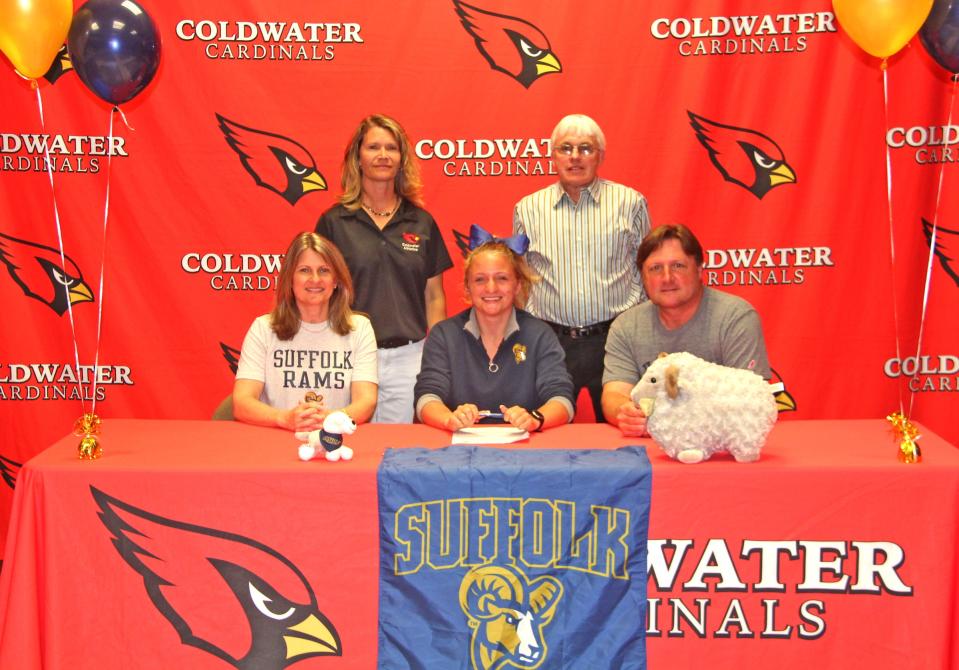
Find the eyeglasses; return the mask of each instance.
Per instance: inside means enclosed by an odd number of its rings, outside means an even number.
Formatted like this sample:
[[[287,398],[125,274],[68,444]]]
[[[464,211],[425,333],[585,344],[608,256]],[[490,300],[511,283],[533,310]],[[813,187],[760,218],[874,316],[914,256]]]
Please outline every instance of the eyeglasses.
[[[570,156],[576,153],[582,156],[589,156],[597,151],[597,147],[588,143],[582,143],[578,145],[573,145],[569,143],[565,143],[556,147],[556,151],[566,156]]]

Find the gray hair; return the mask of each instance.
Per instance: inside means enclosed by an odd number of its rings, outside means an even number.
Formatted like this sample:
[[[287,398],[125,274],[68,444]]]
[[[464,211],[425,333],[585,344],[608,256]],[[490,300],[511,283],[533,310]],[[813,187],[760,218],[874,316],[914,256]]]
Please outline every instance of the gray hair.
[[[606,141],[603,132],[597,123],[591,118],[583,114],[571,114],[562,118],[553,130],[551,137],[551,145],[555,147],[560,138],[570,134],[593,138],[596,142],[600,151],[605,152],[606,146]]]

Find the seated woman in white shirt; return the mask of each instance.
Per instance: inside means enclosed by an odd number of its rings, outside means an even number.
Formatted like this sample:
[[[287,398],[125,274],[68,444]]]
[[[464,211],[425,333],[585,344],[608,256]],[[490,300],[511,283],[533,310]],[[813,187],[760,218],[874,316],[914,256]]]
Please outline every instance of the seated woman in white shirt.
[[[277,281],[275,305],[271,313],[260,316],[254,321],[243,342],[233,393],[234,415],[237,420],[259,425],[277,426],[296,431],[309,431],[321,428],[323,420],[332,411],[343,410],[357,423],[367,422],[372,415],[377,401],[377,369],[375,336],[369,319],[352,311],[353,289],[350,275],[342,255],[331,242],[314,233],[304,232],[295,237],[286,253]]]

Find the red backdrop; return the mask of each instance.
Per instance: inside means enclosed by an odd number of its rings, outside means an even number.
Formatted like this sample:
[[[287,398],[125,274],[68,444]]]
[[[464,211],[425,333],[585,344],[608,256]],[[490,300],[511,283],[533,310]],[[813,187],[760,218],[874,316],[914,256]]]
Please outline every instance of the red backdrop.
[[[86,89],[72,71],[41,87],[45,124],[41,123],[36,95],[5,60],[0,65],[0,242],[3,324],[0,330],[0,456],[19,464],[68,431],[81,411],[74,344],[82,367],[94,361],[97,315],[102,308],[98,413],[103,417],[206,418],[232,387],[229,348],[238,348],[252,319],[269,309],[278,256],[296,232],[311,228],[338,193],[341,153],[358,120],[372,112],[391,114],[406,126],[421,159],[427,206],[440,224],[457,265],[445,277],[451,314],[463,305],[457,236],[475,221],[498,233],[509,232],[514,202],[551,181],[547,139],[555,122],[567,112],[589,113],[603,126],[609,146],[601,175],[634,186],[648,197],[653,224],[681,221],[694,229],[709,250],[710,283],[751,300],[762,316],[772,365],[797,405],[785,418],[860,418],[884,416],[904,401],[916,418],[955,443],[959,436],[953,416],[959,383],[956,303],[959,287],[957,203],[958,128],[948,127],[953,85],[915,40],[890,61],[888,119],[884,111],[882,71],[840,29],[826,0],[655,2],[601,0],[591,4],[476,0],[469,22],[490,37],[505,27],[525,36],[530,51],[550,50],[562,68],[531,81],[516,79],[518,52],[492,38],[481,44],[467,31],[452,0],[348,2],[173,0],[143,3],[160,31],[164,50],[156,80],[124,109],[131,127],[116,122],[106,243],[103,232],[110,108]],[[94,300],[73,304],[74,329],[52,300],[54,282],[36,259],[60,266],[53,192],[42,162],[44,137],[53,153],[55,201],[62,228],[67,274],[82,277]],[[323,175],[330,188],[286,197],[283,172],[256,152],[260,143],[278,147]],[[760,163],[782,160],[796,177],[767,191],[757,185],[742,142],[761,150]],[[922,229],[938,216],[941,257],[934,262],[919,365],[915,357],[929,245]],[[895,264],[891,263],[886,153],[890,156]],[[691,123],[690,113],[701,117],[707,143],[722,150],[714,160]],[[0,484],[0,518],[6,519],[12,490]],[[228,141],[223,128],[252,155],[245,164]],[[936,205],[941,168],[944,194]]]

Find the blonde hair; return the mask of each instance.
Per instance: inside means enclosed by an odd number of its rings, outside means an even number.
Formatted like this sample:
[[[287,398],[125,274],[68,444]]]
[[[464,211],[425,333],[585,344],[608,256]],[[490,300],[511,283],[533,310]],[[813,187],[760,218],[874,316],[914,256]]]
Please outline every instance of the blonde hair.
[[[399,145],[401,161],[394,183],[395,192],[419,207],[423,207],[422,186],[418,164],[406,132],[398,122],[386,115],[374,114],[363,119],[354,133],[344,152],[341,179],[342,193],[338,200],[351,212],[361,207],[362,191],[362,176],[360,168],[360,150],[366,134],[373,127],[383,128],[392,134]]]
[[[293,239],[287,250],[278,277],[275,301],[275,305],[271,313],[271,328],[280,340],[288,340],[293,338],[300,328],[301,316],[293,292],[293,281],[295,270],[303,253],[307,250],[311,250],[318,254],[333,270],[335,287],[330,299],[328,318],[332,330],[339,335],[345,335],[353,330],[352,321],[353,312],[351,308],[354,296],[351,276],[341,252],[327,239],[313,232],[301,232]]]
[[[514,306],[520,308],[524,307],[529,296],[533,282],[536,280],[524,257],[516,253],[503,243],[494,241],[485,243],[470,251],[464,262],[464,284],[468,296],[469,290],[469,274],[474,259],[481,254],[486,253],[498,254],[507,258],[519,284],[518,290],[514,300]]]

